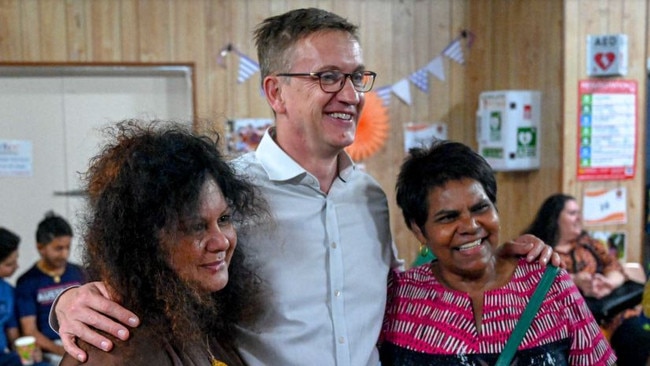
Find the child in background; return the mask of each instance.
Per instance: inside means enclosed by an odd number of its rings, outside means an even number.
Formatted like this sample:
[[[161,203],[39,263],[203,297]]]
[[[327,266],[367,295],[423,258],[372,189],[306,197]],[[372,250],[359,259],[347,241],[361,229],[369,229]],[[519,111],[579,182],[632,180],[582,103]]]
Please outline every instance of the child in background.
[[[20,358],[16,352],[11,351],[10,347],[19,335],[19,331],[16,317],[14,311],[14,288],[4,279],[13,275],[18,267],[18,247],[20,239],[16,234],[4,228],[0,228],[0,325],[3,329],[0,333],[0,365],[13,366],[21,366]]]
[[[50,211],[39,224],[36,233],[37,248],[41,258],[29,270],[19,277],[16,287],[16,297],[17,311],[23,333],[35,337],[37,345],[43,350],[45,360],[56,366],[64,353],[59,335],[50,328],[48,321],[48,316],[53,302],[62,291],[71,286],[81,284],[85,281],[82,269],[78,266],[68,262],[72,237],[72,229],[66,220]]]

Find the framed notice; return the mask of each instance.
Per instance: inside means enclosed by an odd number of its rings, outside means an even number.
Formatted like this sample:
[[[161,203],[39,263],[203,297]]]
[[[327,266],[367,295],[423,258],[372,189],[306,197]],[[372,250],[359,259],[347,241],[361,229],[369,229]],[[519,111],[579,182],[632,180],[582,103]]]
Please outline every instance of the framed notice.
[[[32,141],[28,140],[0,140],[0,177],[29,177],[33,176],[33,154]]]
[[[404,123],[404,149],[407,154],[411,148],[418,147],[429,146],[433,140],[447,140],[447,126],[445,123],[411,122]]]
[[[229,153],[235,156],[251,151],[255,150],[260,142],[265,132],[273,123],[273,119],[263,118],[242,118],[240,119],[233,119],[228,121],[227,147]]]
[[[637,82],[632,80],[583,80],[579,82],[578,147],[578,162],[577,176],[578,180],[621,180],[634,178],[636,168],[637,114],[636,106],[637,94]]]
[[[627,191],[625,187],[610,189],[592,190],[586,191],[583,197],[583,210],[582,215],[585,226],[596,225],[621,224],[627,223]]]

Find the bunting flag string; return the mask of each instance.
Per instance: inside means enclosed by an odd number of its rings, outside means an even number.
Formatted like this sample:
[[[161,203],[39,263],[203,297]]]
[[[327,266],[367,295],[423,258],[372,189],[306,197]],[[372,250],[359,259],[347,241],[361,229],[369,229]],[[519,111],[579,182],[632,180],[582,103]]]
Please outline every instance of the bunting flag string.
[[[442,52],[445,56],[462,65],[464,65],[464,57],[462,45],[460,41],[460,37],[452,41]]]
[[[240,55],[239,63],[238,78],[238,83],[240,84],[244,82],[254,74],[260,71],[259,65],[255,61],[244,55]]]
[[[230,43],[229,43],[221,49],[218,57],[217,58],[217,64],[225,68],[225,58],[231,51],[239,56],[238,76],[237,80],[238,84],[244,83],[247,80],[254,74],[260,71],[259,64],[255,61],[241,52],[237,49]]]
[[[407,79],[403,79],[392,85],[392,89],[393,93],[406,104],[409,105],[412,103],[410,90],[409,85]]]
[[[430,63],[425,66],[426,70],[437,78],[441,81],[445,81],[445,77],[443,65],[443,61],[441,56],[437,56],[437,57],[433,59]]]
[[[383,103],[383,105],[389,105],[392,91],[392,87],[389,85],[385,85],[387,86],[376,87],[378,88],[373,88],[373,90],[381,99]]]
[[[414,72],[409,76],[409,80],[417,87],[424,92],[428,94],[429,90],[428,76],[426,68],[421,69]]]
[[[469,50],[473,43],[475,37],[473,33],[466,30],[462,30],[459,36],[452,40],[443,50],[441,54],[432,59],[427,65],[411,73],[407,78],[403,78],[394,84],[382,86],[375,86],[374,91],[381,99],[384,105],[390,104],[391,95],[395,94],[400,100],[408,105],[411,105],[411,95],[409,82],[424,93],[429,93],[429,86],[428,73],[434,76],[441,81],[445,81],[445,74],[443,61],[443,57],[450,59],[460,65],[464,66],[465,62],[465,49]],[[260,71],[259,64],[255,61],[239,51],[233,45],[229,43],[222,48],[217,59],[217,63],[222,67],[226,67],[224,60],[229,53],[233,52],[239,56],[238,78],[237,79],[238,84],[244,83],[254,74]],[[463,47],[463,40],[467,41]]]

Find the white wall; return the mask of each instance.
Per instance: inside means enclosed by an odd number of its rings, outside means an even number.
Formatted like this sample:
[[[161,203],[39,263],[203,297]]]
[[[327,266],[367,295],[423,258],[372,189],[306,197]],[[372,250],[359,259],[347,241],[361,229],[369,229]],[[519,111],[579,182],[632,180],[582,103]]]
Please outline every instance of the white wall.
[[[73,193],[80,190],[79,173],[86,170],[89,158],[96,154],[101,143],[101,128],[116,121],[128,118],[192,120],[193,114],[191,72],[166,72],[141,68],[136,71],[122,69],[87,68],[79,69],[65,68],[63,72],[23,68],[23,72],[10,71],[0,68],[0,140],[19,140],[32,142],[33,167],[31,176],[0,176],[0,225],[13,231],[21,237],[19,256],[20,269],[8,280],[12,283],[38,259],[35,240],[36,226],[48,210],[53,210],[69,220],[76,234],[80,232],[79,227],[78,212],[83,206],[84,198]],[[78,263],[80,259],[80,237],[75,235],[71,260]]]

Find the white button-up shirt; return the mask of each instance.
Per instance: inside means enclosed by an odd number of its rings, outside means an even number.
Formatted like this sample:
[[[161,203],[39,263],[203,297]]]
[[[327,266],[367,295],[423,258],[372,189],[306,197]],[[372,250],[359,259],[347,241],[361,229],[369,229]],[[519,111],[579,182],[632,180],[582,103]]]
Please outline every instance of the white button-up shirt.
[[[379,334],[385,308],[387,277],[390,268],[401,266],[391,239],[386,194],[372,177],[356,168],[347,154],[341,153],[339,157],[340,177],[335,180],[327,195],[321,191],[317,179],[306,171],[280,148],[267,131],[256,151],[236,159],[234,163],[238,171],[247,175],[259,186],[270,205],[275,222],[267,227],[256,227],[253,233],[240,232],[240,243],[251,247],[256,272],[267,287],[265,310],[255,327],[242,329],[239,340],[241,354],[248,365],[299,365],[376,366],[379,362],[375,345]]]

